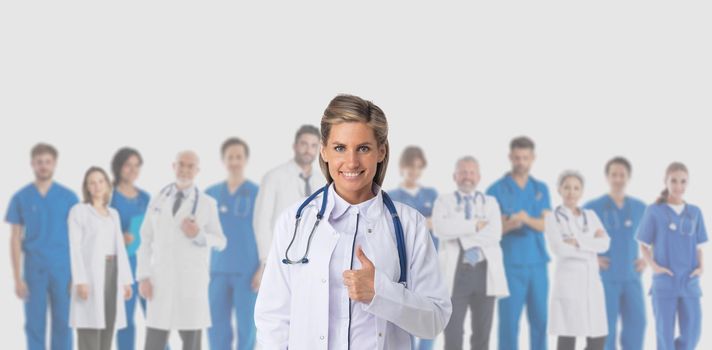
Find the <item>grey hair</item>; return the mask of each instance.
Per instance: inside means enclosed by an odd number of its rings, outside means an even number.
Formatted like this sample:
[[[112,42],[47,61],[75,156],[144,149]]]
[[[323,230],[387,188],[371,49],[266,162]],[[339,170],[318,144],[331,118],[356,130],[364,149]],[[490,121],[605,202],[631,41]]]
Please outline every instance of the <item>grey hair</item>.
[[[457,170],[457,169],[461,163],[466,162],[471,162],[477,165],[479,165],[479,164],[478,160],[474,157],[469,155],[467,155],[458,159],[455,164],[455,170]]]
[[[557,182],[559,187],[561,187],[565,181],[569,178],[575,178],[579,180],[583,188],[585,184],[585,183],[583,175],[579,172],[574,170],[567,170],[563,172],[562,172],[559,177]]]

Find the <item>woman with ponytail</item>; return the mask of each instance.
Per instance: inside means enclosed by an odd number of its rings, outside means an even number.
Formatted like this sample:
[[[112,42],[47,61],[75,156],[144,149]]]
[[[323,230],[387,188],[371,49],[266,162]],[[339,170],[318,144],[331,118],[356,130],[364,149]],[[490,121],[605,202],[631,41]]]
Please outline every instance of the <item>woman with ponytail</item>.
[[[655,203],[647,208],[637,233],[637,239],[641,242],[642,254],[653,271],[653,278],[651,290],[652,304],[656,326],[657,350],[675,349],[695,349],[699,340],[701,331],[700,276],[703,271],[703,257],[700,245],[708,240],[702,214],[698,207],[685,202],[683,198],[688,184],[689,172],[684,164],[676,162],[668,166],[665,176],[665,189]],[[675,336],[675,320],[678,320],[679,334]]]

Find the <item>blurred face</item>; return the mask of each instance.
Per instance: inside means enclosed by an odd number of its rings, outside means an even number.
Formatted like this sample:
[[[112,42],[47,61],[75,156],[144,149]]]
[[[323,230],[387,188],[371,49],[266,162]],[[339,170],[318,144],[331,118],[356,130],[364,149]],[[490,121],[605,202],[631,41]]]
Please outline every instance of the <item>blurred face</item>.
[[[52,179],[53,175],[56,165],[56,160],[51,154],[47,153],[44,153],[34,156],[31,161],[31,164],[36,180],[43,181],[47,181]]]
[[[110,185],[107,181],[105,177],[102,173],[98,171],[93,171],[87,178],[87,184],[86,182],[87,189],[94,203],[98,203],[107,204],[103,202],[108,194],[110,189]]]
[[[412,163],[412,164],[401,167],[401,174],[406,184],[414,184],[418,181],[421,176],[424,169],[424,164],[422,160],[416,157]]]
[[[456,170],[453,176],[459,190],[466,193],[473,192],[476,188],[480,180],[480,171],[479,166],[476,162],[468,161],[462,161],[457,164]]]
[[[671,173],[667,176],[665,181],[667,190],[668,190],[669,194],[668,196],[669,200],[678,201],[678,202],[682,201],[688,182],[688,175],[685,171],[679,170]]]
[[[313,163],[316,158],[319,151],[319,137],[315,135],[311,134],[301,134],[293,146],[294,153],[295,157],[295,161],[300,165],[307,165]]]
[[[329,137],[321,151],[324,161],[328,163],[329,172],[340,195],[353,197],[363,195],[371,192],[371,188],[376,172],[378,163],[384,160],[386,151],[384,145],[378,145],[374,132],[371,127],[361,122],[345,122],[332,126]]]
[[[577,177],[570,176],[563,181],[559,188],[559,194],[561,195],[564,205],[567,207],[573,208],[578,206],[578,203],[583,193],[583,187],[581,182]]]
[[[614,163],[610,165],[607,175],[607,181],[610,187],[612,192],[624,192],[630,178],[630,174],[625,166],[621,164]]]
[[[246,151],[243,145],[236,144],[231,146],[226,149],[223,155],[223,161],[224,165],[230,176],[241,176],[244,172],[245,167],[247,163]]]
[[[192,152],[184,152],[179,154],[176,160],[173,165],[176,177],[176,182],[179,186],[184,187],[191,186],[200,169],[198,156]]]
[[[510,153],[509,157],[512,167],[512,173],[516,175],[527,175],[530,171],[533,163],[535,159],[534,150],[527,148],[514,148]]]
[[[141,166],[141,162],[137,155],[132,155],[125,161],[121,168],[121,180],[130,183],[134,183],[138,177],[140,172]]]

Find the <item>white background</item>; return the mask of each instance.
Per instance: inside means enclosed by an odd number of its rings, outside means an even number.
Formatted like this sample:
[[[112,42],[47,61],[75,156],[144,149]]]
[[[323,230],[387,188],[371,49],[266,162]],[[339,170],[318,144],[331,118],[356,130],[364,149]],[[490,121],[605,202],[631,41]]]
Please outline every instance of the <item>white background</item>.
[[[61,150],[56,178],[77,191],[84,171],[92,164],[107,167],[115,149],[128,144],[139,149],[146,159],[139,185],[153,193],[170,180],[173,155],[181,149],[195,149],[203,158],[199,183],[204,187],[223,178],[218,145],[229,135],[244,137],[253,149],[248,176],[257,182],[266,170],[290,158],[294,130],[303,123],[317,124],[326,104],[336,93],[349,92],[370,99],[383,108],[389,118],[392,159],[386,189],[398,184],[397,158],[407,144],[422,145],[430,162],[422,183],[437,187],[441,192],[453,190],[451,175],[455,159],[469,153],[480,159],[483,173],[482,190],[507,170],[508,140],[523,133],[534,137],[539,148],[533,175],[553,185],[559,172],[567,168],[580,169],[587,177],[587,199],[604,192],[603,163],[614,155],[627,155],[635,165],[630,192],[650,203],[660,191],[665,165],[674,160],[685,161],[691,172],[688,201],[700,205],[711,228],[712,214],[709,121],[712,91],[712,55],[710,51],[712,8],[708,2],[509,2],[477,4],[439,2],[427,5],[406,2],[386,4],[285,3],[262,2],[258,5],[123,3],[119,4],[8,2],[0,4],[0,145],[1,158],[0,207],[3,217],[11,194],[32,179],[28,151],[35,142],[46,140]],[[8,250],[9,235],[0,236],[0,329],[4,349],[24,349],[22,304],[14,297]],[[649,309],[646,349],[654,347],[653,318]],[[703,333],[699,349],[712,347],[712,335]],[[703,297],[703,316],[712,315],[712,305],[707,296]],[[712,288],[709,271],[702,280],[704,290]],[[526,350],[527,335],[525,326],[519,339]],[[552,187],[553,204],[559,203]]]

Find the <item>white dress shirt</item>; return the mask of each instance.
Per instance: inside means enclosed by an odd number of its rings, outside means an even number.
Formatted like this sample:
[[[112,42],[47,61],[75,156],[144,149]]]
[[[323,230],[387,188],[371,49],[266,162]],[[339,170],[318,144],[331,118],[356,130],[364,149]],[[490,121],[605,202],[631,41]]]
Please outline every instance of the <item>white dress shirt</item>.
[[[366,222],[366,212],[377,197],[372,198],[359,204],[353,205],[347,202],[334,191],[335,206],[330,215],[329,222],[339,235],[338,241],[330,259],[329,300],[329,349],[336,349],[343,348],[348,341],[349,319],[349,301],[348,288],[344,285],[343,272],[351,269],[351,260],[353,255],[353,269],[361,269],[361,263],[354,253],[357,247],[366,244],[366,231],[369,226]],[[377,349],[376,329],[375,317],[362,309],[367,305],[357,302],[352,302],[351,331],[351,349]],[[354,242],[354,235],[357,232]]]

